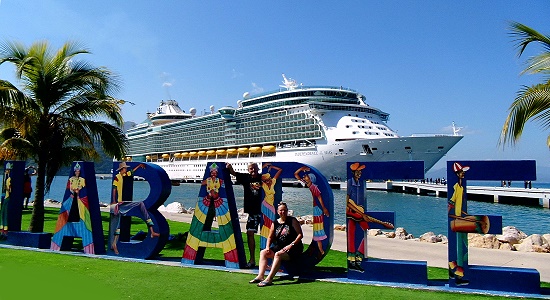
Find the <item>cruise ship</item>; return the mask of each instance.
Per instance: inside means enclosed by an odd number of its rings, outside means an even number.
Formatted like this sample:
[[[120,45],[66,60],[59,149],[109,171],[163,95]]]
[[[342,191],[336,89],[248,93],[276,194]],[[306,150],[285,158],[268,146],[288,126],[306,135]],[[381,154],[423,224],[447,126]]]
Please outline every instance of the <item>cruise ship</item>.
[[[165,169],[172,181],[196,181],[202,178],[207,162],[220,161],[230,162],[237,171],[246,172],[249,162],[300,162],[315,167],[331,181],[344,181],[346,177],[346,161],[386,161],[423,160],[426,172],[449,151],[462,137],[457,129],[450,135],[424,135],[400,136],[387,125],[389,114],[366,103],[365,96],[352,89],[341,87],[315,86],[307,87],[283,75],[283,83],[278,90],[256,95],[245,94],[236,103],[236,107],[227,106],[215,110],[212,105],[209,112],[198,116],[195,108],[191,108],[187,114],[175,100],[161,101],[155,113],[148,113],[146,120],[128,130],[129,150],[127,160],[154,163]]]

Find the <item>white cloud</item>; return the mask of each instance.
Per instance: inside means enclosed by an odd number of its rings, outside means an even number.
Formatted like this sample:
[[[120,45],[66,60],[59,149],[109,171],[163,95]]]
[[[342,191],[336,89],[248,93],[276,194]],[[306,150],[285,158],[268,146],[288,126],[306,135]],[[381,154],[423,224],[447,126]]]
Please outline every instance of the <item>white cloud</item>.
[[[234,79],[240,77],[241,77],[245,74],[239,72],[235,69],[232,69],[232,73],[231,78]]]
[[[254,94],[256,94],[264,92],[264,88],[257,85],[257,84],[253,82],[251,83],[253,88],[251,92]]]

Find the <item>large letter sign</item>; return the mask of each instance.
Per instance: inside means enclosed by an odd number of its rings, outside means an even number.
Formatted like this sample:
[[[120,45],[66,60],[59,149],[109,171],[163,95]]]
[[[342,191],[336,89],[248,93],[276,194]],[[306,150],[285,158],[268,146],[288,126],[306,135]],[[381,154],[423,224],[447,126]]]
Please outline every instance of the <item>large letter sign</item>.
[[[4,164],[4,171],[2,183],[2,191],[0,211],[0,238],[5,239],[8,235],[8,231],[20,231],[21,229],[22,212],[23,192],[23,181],[25,162],[23,161],[6,161]]]
[[[261,249],[265,249],[267,236],[271,225],[277,217],[275,209],[282,199],[282,179],[298,180],[311,191],[311,198],[303,200],[311,201],[313,213],[313,238],[309,247],[293,265],[283,264],[285,271],[293,273],[313,267],[324,257],[330,248],[333,238],[333,213],[334,207],[332,191],[325,177],[314,168],[300,163],[262,163],[262,181],[260,186],[254,188],[262,193],[261,211],[262,215],[262,224],[260,232]],[[236,207],[229,175],[225,171],[225,163],[217,162],[209,165],[204,177],[183,257],[182,263],[191,264],[201,263],[205,247],[220,247],[224,248],[226,266],[235,267],[244,267],[244,252],[241,259],[240,251],[244,251],[240,232],[239,221],[231,207]],[[213,217],[217,217],[219,228],[216,232],[211,229]],[[238,257],[231,253],[234,252],[233,239],[235,239]],[[238,258],[238,262],[230,260]],[[244,188],[253,188],[246,185]],[[289,203],[291,210],[293,205]],[[231,224],[227,223],[231,220]]]
[[[160,166],[148,163],[126,162],[114,162],[113,167],[114,172],[110,208],[111,217],[109,229],[109,253],[126,257],[143,258],[150,258],[158,254],[164,247],[168,239],[169,227],[165,217],[156,209],[166,201],[171,191],[171,184],[167,174]],[[147,225],[148,233],[143,241],[135,241],[130,239],[130,225],[131,217],[141,218]],[[150,192],[147,198],[141,201],[134,201],[133,192],[134,176],[139,176],[145,179],[150,187]]]
[[[219,248],[223,249],[225,262],[225,266],[229,268],[239,268],[244,266],[245,259],[242,239],[233,191],[231,187],[231,181],[228,172],[225,171],[225,163],[218,162],[208,163],[203,179],[200,190],[199,195],[183,255],[182,260],[182,264],[190,264],[201,263],[203,259],[205,248]],[[212,224],[215,217],[218,223],[218,230],[212,230]]]
[[[331,247],[333,239],[334,215],[334,207],[333,194],[329,184],[325,177],[315,168],[301,163],[293,162],[267,162],[262,164],[262,180],[261,189],[263,196],[261,208],[263,218],[260,242],[261,249],[265,249],[268,235],[271,225],[278,217],[276,213],[276,208],[283,198],[282,183],[283,178],[287,180],[298,180],[304,187],[309,189],[311,193],[311,197],[303,201],[310,201],[313,217],[313,236],[308,248],[304,251],[299,259],[290,263],[283,262],[283,268],[287,272],[291,274],[310,269],[322,260]],[[292,203],[289,203],[289,209],[292,209]]]
[[[7,244],[45,249],[50,248],[51,233],[33,233],[26,231],[21,231],[22,210],[24,194],[25,168],[25,161],[6,161],[4,165],[4,172],[2,188],[1,224],[3,235],[8,236],[7,240]]]
[[[348,247],[347,251],[348,271],[348,278],[365,280],[395,282],[427,284],[427,262],[402,261],[392,260],[367,259],[367,229],[394,229],[395,217],[394,212],[373,212],[367,210],[367,200],[365,196],[365,180],[412,179],[424,178],[424,165],[422,161],[404,161],[402,162],[348,162],[347,166],[348,174],[346,202],[347,236]]]
[[[75,237],[81,237],[84,253],[91,254],[105,254],[105,248],[97,188],[94,165],[92,162],[73,162],[65,193],[58,218],[50,249],[53,250],[70,250]]]
[[[466,288],[496,290],[527,293],[540,293],[540,276],[537,270],[531,269],[510,268],[482,266],[473,266],[468,264],[468,233],[495,234],[500,234],[502,230],[502,216],[480,215],[473,215],[468,212],[467,205],[467,180],[489,180],[493,181],[510,180],[536,180],[536,166],[535,161],[447,161],[448,193],[448,246],[449,268],[449,286],[458,286]]]

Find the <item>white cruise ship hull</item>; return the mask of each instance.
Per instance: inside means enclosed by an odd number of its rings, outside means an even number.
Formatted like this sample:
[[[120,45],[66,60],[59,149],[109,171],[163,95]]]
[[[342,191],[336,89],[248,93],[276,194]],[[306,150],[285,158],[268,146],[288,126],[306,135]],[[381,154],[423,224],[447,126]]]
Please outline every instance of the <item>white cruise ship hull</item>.
[[[207,163],[211,161],[230,162],[238,172],[246,172],[248,163],[253,162],[259,163],[266,162],[298,162],[312,166],[320,171],[328,179],[332,181],[342,181],[346,179],[346,163],[354,161],[398,161],[419,160],[424,161],[425,171],[429,170],[436,163],[463,137],[460,136],[425,136],[421,137],[411,137],[391,138],[372,140],[364,140],[344,141],[328,145],[301,146],[277,149],[276,153],[240,154],[236,156],[220,155],[175,159],[171,161],[152,161],[166,170],[171,180],[186,181],[199,181],[203,176]],[[371,153],[365,152],[365,145],[369,145]]]

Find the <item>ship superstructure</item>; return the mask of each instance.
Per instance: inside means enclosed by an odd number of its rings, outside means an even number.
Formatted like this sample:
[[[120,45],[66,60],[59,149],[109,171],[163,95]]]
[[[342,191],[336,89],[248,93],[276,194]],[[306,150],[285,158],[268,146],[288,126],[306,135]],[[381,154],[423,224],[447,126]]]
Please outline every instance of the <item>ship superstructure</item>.
[[[387,125],[389,114],[367,104],[363,95],[352,89],[341,87],[308,87],[300,85],[284,76],[283,84],[279,90],[252,96],[246,92],[237,103],[237,108],[227,106],[216,110],[212,106],[210,113],[197,116],[195,108],[185,113],[174,100],[161,101],[156,113],[149,115],[146,121],[130,129],[127,133],[130,145],[129,159],[156,163],[165,169],[172,180],[198,180],[202,177],[207,161],[226,161],[232,163],[237,171],[245,171],[249,162],[299,161],[317,168],[330,180],[337,181],[344,180],[346,176],[345,164],[349,161],[379,161],[424,160],[426,172],[449,151],[462,137],[456,133],[452,135],[418,135],[401,137]]]

